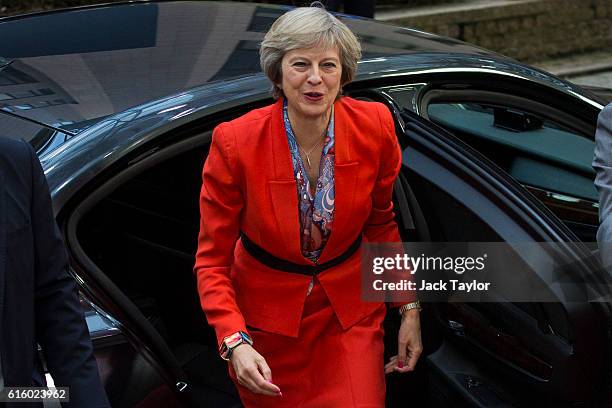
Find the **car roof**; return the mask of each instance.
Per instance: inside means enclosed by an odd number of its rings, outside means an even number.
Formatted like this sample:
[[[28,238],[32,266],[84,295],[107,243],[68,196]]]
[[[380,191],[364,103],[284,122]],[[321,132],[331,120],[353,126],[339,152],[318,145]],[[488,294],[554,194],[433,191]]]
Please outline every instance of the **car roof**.
[[[260,73],[258,47],[267,29],[276,18],[287,11],[287,7],[263,4],[220,2],[179,1],[175,2],[134,2],[75,8],[0,19],[0,84],[0,109],[75,134],[104,118],[140,104],[206,84]],[[471,45],[452,39],[356,17],[338,15],[360,38],[364,51],[364,61],[390,56],[424,53],[439,53],[490,56],[495,54]]]

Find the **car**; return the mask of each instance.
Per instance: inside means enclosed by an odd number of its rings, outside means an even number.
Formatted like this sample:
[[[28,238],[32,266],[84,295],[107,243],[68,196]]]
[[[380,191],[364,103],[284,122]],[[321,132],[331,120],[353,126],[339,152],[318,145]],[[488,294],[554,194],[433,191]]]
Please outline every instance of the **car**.
[[[198,201],[202,169],[215,125],[271,103],[270,85],[259,69],[258,45],[270,24],[288,8],[263,4],[188,1],[136,1],[44,12],[0,19],[0,134],[26,140],[36,148],[49,184],[54,210],[70,256],[70,270],[77,280],[101,375],[113,407],[181,406],[222,407],[241,406],[235,389],[227,377],[227,364],[218,357],[215,337],[199,305],[193,267],[199,223]],[[577,273],[600,278],[601,266],[591,252],[597,226],[597,199],[591,166],[596,118],[606,101],[607,90],[588,90],[511,59],[457,40],[346,15],[338,15],[359,37],[365,49],[356,80],[344,88],[344,95],[384,103],[393,113],[404,162],[393,194],[403,240],[430,242],[545,242],[557,245],[554,256],[574,263]],[[612,402],[612,301],[575,301],[556,291],[554,302],[430,303],[422,314],[425,352],[414,375],[388,377],[387,405],[396,407],[407,401],[435,406],[610,406]],[[554,287],[554,270],[531,268],[532,275]],[[591,283],[610,290],[604,276]],[[398,323],[389,317],[388,328]]]

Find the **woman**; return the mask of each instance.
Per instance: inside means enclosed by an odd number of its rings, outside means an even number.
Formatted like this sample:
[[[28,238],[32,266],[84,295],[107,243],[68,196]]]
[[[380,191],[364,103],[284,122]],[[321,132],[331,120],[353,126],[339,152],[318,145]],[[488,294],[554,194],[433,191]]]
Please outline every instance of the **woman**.
[[[347,27],[321,7],[296,8],[280,17],[266,34],[260,50],[262,68],[272,82],[276,103],[217,126],[204,170],[201,197],[201,224],[195,268],[202,307],[216,332],[222,357],[230,361],[229,370],[245,406],[384,407],[385,373],[412,371],[421,352],[418,301],[403,305],[398,354],[383,368],[383,321],[386,309],[384,303],[368,303],[360,301],[360,241],[400,242],[392,208],[392,187],[402,162],[391,113],[381,104],[363,102],[340,96],[342,86],[353,79],[361,52],[357,39]]]

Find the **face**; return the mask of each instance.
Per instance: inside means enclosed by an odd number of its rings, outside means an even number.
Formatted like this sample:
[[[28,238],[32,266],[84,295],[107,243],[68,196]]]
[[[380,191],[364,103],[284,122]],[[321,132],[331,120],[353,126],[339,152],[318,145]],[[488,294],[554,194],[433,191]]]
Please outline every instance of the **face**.
[[[282,60],[282,82],[277,85],[281,86],[288,103],[289,111],[295,116],[299,116],[304,119],[326,118],[340,90],[342,70],[339,54],[337,47],[325,49],[318,47],[303,49],[297,49],[286,52]]]

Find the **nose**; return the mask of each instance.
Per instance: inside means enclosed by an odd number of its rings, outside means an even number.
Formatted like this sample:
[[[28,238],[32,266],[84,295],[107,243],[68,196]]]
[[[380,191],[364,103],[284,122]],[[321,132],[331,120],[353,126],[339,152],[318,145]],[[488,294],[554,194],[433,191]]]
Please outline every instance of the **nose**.
[[[322,80],[319,68],[316,64],[313,64],[308,77],[308,83],[314,85],[320,84]]]

